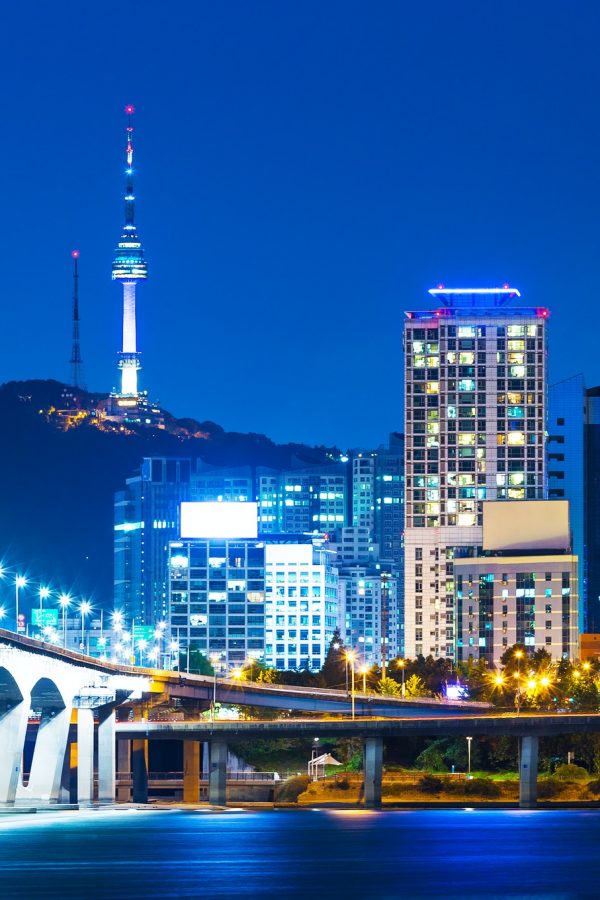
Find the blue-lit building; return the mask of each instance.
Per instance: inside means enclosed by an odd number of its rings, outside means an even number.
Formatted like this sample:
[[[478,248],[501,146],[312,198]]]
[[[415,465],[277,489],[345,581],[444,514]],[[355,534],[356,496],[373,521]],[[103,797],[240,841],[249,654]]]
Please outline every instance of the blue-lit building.
[[[573,554],[579,559],[579,616],[580,630],[585,631],[587,627],[587,561],[586,528],[586,392],[583,374],[578,374],[549,386],[548,400],[547,476],[548,480],[548,496],[549,500],[564,499],[570,500],[570,516]]]
[[[600,633],[600,386],[586,390],[586,439],[585,443],[586,459],[585,482],[586,489],[585,494],[587,569],[587,608],[586,631],[595,634]]]

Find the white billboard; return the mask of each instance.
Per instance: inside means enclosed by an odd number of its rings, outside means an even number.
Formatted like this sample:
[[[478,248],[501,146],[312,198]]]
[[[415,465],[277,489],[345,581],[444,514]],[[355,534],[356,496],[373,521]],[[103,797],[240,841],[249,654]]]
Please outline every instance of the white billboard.
[[[180,508],[180,526],[181,538],[223,539],[230,538],[257,538],[257,502],[207,502],[182,502]]]
[[[483,550],[498,550],[566,550],[570,549],[569,504],[567,500],[532,500],[528,501],[488,501],[483,503]]]

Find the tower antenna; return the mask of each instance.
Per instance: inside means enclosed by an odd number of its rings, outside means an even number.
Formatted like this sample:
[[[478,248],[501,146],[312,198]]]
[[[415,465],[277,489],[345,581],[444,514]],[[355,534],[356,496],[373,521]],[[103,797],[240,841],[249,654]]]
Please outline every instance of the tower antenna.
[[[81,355],[80,340],[80,327],[78,282],[79,280],[78,268],[79,250],[73,250],[71,254],[73,261],[73,318],[72,341],[72,350],[70,362],[71,371],[70,372],[72,386],[81,389],[85,388],[83,368],[83,363]]]

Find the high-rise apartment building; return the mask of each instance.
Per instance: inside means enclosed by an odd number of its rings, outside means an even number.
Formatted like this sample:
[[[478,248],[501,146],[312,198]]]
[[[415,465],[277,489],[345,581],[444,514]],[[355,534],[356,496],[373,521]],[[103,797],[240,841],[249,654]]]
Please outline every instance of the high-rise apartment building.
[[[371,563],[341,566],[339,570],[339,593],[338,626],[345,645],[357,653],[359,662],[369,666],[381,665],[385,639],[385,657],[388,662],[404,655],[403,634],[402,585],[398,576],[384,570],[380,564]]]
[[[405,654],[455,657],[455,617],[454,548],[464,546],[481,547],[482,501],[501,499],[542,499],[545,489],[546,347],[547,309],[516,306],[520,293],[512,288],[445,289],[441,286],[429,292],[438,306],[432,310],[407,312],[404,332],[405,380]]]

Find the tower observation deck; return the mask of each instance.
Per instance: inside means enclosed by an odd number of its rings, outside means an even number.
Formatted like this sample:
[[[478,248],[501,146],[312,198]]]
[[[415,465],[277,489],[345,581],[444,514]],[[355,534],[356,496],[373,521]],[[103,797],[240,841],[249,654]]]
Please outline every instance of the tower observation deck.
[[[123,332],[122,349],[119,353],[119,367],[121,375],[120,398],[135,403],[139,397],[138,382],[138,372],[140,368],[140,355],[137,349],[136,324],[136,284],[147,279],[147,268],[140,239],[134,221],[133,156],[133,134],[132,117],[135,111],[133,106],[129,105],[125,109],[127,120],[126,166],[125,223],[112,265],[112,279],[123,286]]]

